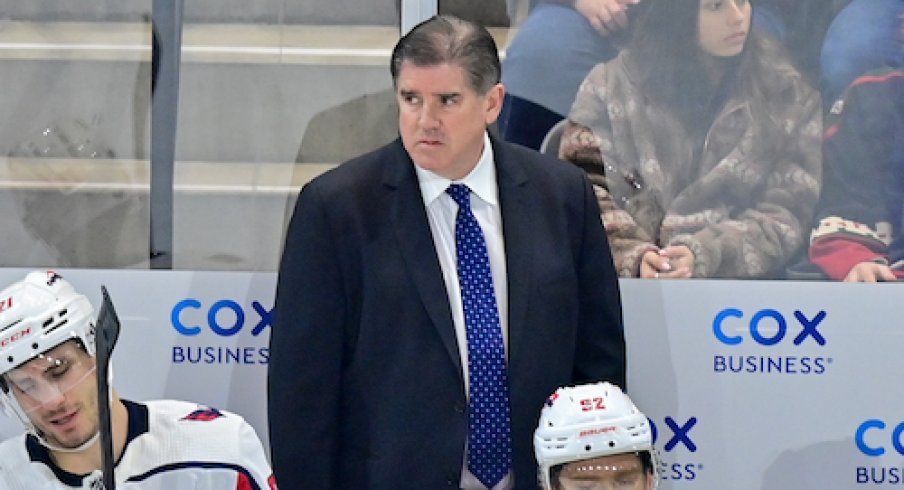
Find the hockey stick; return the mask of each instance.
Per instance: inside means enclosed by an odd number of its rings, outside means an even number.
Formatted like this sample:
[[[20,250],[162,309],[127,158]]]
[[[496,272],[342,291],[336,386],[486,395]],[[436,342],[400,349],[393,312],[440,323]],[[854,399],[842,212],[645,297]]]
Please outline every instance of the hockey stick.
[[[99,429],[100,433],[103,484],[106,490],[115,490],[113,450],[113,437],[111,421],[110,391],[109,380],[109,366],[110,358],[120,332],[120,323],[106,288],[101,286],[103,301],[98,315],[95,335],[97,390],[100,425]]]

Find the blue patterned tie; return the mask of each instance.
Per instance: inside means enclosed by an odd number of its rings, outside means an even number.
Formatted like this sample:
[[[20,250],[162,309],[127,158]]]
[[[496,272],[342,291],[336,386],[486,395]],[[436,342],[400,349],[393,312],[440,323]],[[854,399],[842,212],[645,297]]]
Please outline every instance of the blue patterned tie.
[[[446,191],[459,205],[455,228],[458,276],[461,289],[468,349],[469,391],[469,410],[468,467],[472,474],[488,488],[492,488],[508,473],[511,466],[511,452],[510,411],[505,352],[486,244],[482,231],[470,208],[470,188],[461,184],[453,184]]]

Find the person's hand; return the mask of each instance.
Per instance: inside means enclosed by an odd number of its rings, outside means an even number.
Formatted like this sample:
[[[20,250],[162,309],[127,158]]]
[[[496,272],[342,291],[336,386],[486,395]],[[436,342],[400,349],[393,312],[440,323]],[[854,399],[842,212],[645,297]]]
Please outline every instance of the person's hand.
[[[666,258],[660,256],[658,251],[648,251],[643,254],[641,259],[639,275],[640,278],[658,278],[660,269],[661,271],[663,267],[668,267]]]
[[[890,267],[884,264],[872,262],[861,262],[854,266],[843,280],[845,282],[868,282],[891,281],[896,281],[897,279]]]
[[[689,278],[693,276],[695,257],[694,253],[686,246],[680,245],[666,247],[660,250],[659,254],[667,259],[671,270],[667,275],[660,274],[660,277],[675,278]]]
[[[640,267],[640,278],[691,278],[693,272],[694,254],[685,246],[672,246],[656,251],[648,251],[642,257]]]
[[[594,29],[604,36],[608,35],[626,27],[628,25],[627,10],[627,6],[639,3],[640,0],[574,0],[574,8],[579,12],[586,17]]]

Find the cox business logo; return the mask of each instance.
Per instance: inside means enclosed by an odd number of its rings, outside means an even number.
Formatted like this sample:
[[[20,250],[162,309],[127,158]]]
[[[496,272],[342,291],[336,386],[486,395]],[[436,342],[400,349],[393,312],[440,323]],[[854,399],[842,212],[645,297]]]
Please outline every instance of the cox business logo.
[[[170,317],[173,328],[184,338],[196,338],[195,345],[185,344],[172,346],[172,364],[243,364],[248,365],[269,364],[269,347],[257,345],[266,342],[266,338],[260,336],[265,332],[269,332],[273,322],[274,308],[267,309],[259,301],[252,301],[250,311],[237,302],[229,299],[222,299],[207,305],[196,299],[188,298],[180,301],[173,306]],[[212,345],[208,342],[213,338],[222,341],[229,337],[233,337],[241,333],[246,338],[258,339],[253,346],[236,346]]]
[[[822,352],[817,350],[826,346],[827,340],[819,328],[824,322],[828,315],[824,309],[810,315],[798,309],[788,316],[775,309],[764,309],[748,314],[738,308],[727,308],[720,311],[713,320],[712,327],[715,339],[727,350],[741,346],[752,346],[758,350],[767,351],[771,348],[788,345],[802,350],[804,355],[754,355],[716,354],[713,359],[713,370],[717,373],[742,373],[819,375],[825,373],[828,365],[833,362],[832,358],[813,354]]]
[[[879,457],[885,455],[888,451],[892,451],[904,457],[904,421],[896,423],[888,423],[879,419],[869,419],[860,424],[856,429],[854,440],[858,449],[863,455],[871,457]],[[896,466],[876,466],[864,465],[855,467],[855,483],[862,485],[904,485],[904,467]]]
[[[687,419],[683,419],[667,416],[658,423],[650,419],[654,447],[659,447],[660,436],[665,443],[661,446],[662,456],[659,462],[660,478],[664,480],[678,480],[691,481],[696,480],[703,469],[703,464],[698,462],[687,462],[684,452],[695,453],[699,449],[693,438],[692,431],[698,424],[698,418],[693,416]]]

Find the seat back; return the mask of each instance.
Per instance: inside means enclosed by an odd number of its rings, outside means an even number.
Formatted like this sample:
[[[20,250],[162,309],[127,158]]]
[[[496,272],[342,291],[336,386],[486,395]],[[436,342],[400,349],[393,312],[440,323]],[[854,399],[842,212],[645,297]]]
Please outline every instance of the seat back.
[[[542,153],[556,157],[558,157],[561,140],[568,119],[563,119],[551,127],[541,142],[539,150]]]

